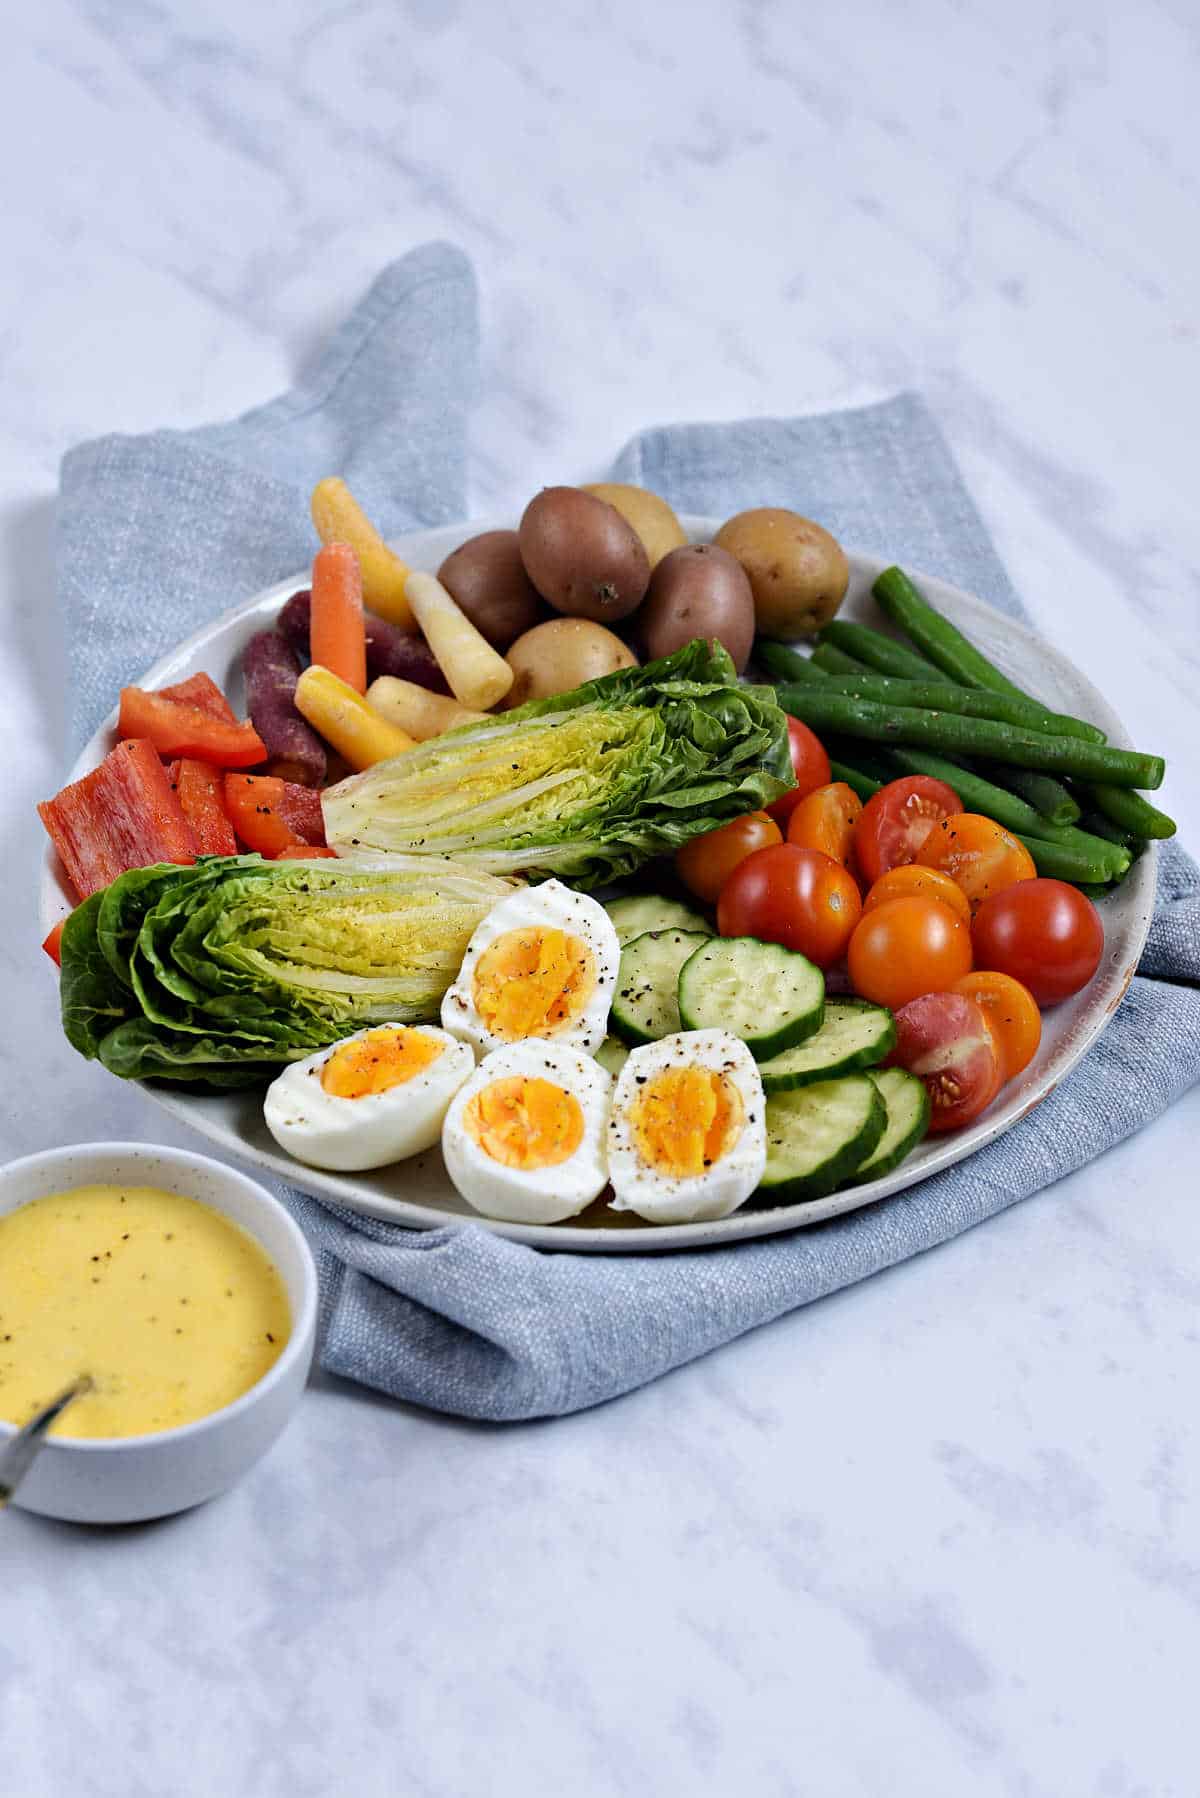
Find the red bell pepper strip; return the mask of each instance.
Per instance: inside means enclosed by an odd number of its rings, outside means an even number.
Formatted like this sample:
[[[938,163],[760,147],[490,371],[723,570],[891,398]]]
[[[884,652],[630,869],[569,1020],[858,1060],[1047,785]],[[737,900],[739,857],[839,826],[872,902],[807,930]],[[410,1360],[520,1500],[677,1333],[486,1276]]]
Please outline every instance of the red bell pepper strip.
[[[322,845],[299,844],[279,852],[273,859],[284,860],[337,859],[337,851]]]
[[[195,758],[221,767],[238,768],[254,766],[266,759],[266,748],[252,724],[245,722],[230,723],[195,704],[128,686],[121,691],[118,732],[121,737],[147,739],[164,758]]]
[[[229,724],[236,724],[238,720],[220,688],[208,674],[201,672],[189,677],[183,681],[158,690],[160,697],[196,706]]]
[[[181,806],[193,832],[197,855],[231,855],[237,853],[237,842],[233,826],[225,807],[222,772],[203,762],[192,758],[173,761],[168,768],[168,779],[178,796]]]
[[[292,826],[284,814],[286,783],[276,777],[234,773],[225,774],[224,783],[226,808],[238,837],[246,848],[269,858],[275,858],[290,849],[307,847],[305,840]]]
[[[42,947],[57,967],[61,967],[61,938],[67,919],[63,918],[54,925],[43,941]]]
[[[120,742],[97,768],[37,808],[79,898],[84,899],[130,869],[166,862],[185,864],[195,861],[195,839],[154,746],[146,740],[134,739]]]

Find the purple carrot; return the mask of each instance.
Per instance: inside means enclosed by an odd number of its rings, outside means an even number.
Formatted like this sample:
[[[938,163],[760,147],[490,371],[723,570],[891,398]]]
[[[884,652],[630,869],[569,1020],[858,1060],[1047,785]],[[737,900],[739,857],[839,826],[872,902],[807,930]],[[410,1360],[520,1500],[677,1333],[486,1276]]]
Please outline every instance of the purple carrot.
[[[271,773],[309,787],[318,787],[324,782],[327,770],[326,751],[319,737],[297,710],[294,699],[301,664],[286,636],[274,628],[257,632],[244,648],[242,660],[249,716],[267,748]]]
[[[385,675],[401,678],[440,694],[449,694],[450,689],[432,652],[421,635],[405,631],[367,611],[364,615],[368,680]],[[303,662],[308,663],[311,596],[310,590],[301,590],[291,596],[278,615],[277,627]]]

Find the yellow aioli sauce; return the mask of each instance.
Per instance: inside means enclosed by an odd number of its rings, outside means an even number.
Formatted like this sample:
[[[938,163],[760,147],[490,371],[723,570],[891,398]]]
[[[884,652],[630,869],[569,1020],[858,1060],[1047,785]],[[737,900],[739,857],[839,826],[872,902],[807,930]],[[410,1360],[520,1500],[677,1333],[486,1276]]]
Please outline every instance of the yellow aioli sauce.
[[[148,1187],[91,1185],[40,1198],[0,1217],[0,1419],[20,1425],[82,1372],[91,1373],[96,1389],[68,1406],[52,1433],[69,1438],[110,1438],[162,1431],[196,1420],[232,1402],[259,1380],[279,1357],[291,1331],[290,1307],[282,1278],[258,1244],[234,1222],[195,1199]]]

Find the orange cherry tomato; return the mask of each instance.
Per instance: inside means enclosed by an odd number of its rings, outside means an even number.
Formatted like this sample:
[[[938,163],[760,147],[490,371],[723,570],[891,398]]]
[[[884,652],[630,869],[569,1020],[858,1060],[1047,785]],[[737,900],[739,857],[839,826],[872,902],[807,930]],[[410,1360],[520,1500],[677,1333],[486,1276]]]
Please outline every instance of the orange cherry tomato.
[[[893,899],[916,896],[935,898],[945,904],[969,926],[971,921],[971,910],[966,895],[950,876],[938,870],[910,863],[894,867],[877,879],[870,887],[864,899],[864,911],[868,911]]]
[[[787,825],[788,841],[800,847],[818,851],[844,866],[848,865],[854,829],[863,809],[862,802],[845,782],[834,782],[817,788],[804,797],[791,813]]]
[[[949,875],[966,894],[973,913],[989,897],[1017,883],[1036,878],[1036,868],[1030,853],[1016,837],[992,820],[976,813],[958,812],[943,819],[933,826],[914,859],[918,865],[937,869]]]
[[[1012,977],[999,972],[979,970],[966,974],[954,982],[949,990],[972,998],[980,1007],[995,1037],[1005,1080],[1012,1080],[1031,1062],[1039,1046],[1042,1030],[1041,1016],[1037,1003],[1029,989]]]
[[[722,936],[750,936],[798,951],[824,969],[839,960],[861,915],[861,899],[856,881],[840,864],[817,851],[788,843],[765,848],[739,863],[720,893],[717,910],[718,930]]]
[[[848,972],[855,993],[894,1010],[927,993],[945,990],[972,968],[971,931],[959,916],[938,899],[916,896],[891,900],[864,914],[849,941]]]
[[[726,880],[740,862],[759,849],[783,843],[783,836],[778,824],[762,811],[744,815],[714,830],[691,839],[676,852],[676,869],[682,881],[696,897],[709,904],[715,904]]]

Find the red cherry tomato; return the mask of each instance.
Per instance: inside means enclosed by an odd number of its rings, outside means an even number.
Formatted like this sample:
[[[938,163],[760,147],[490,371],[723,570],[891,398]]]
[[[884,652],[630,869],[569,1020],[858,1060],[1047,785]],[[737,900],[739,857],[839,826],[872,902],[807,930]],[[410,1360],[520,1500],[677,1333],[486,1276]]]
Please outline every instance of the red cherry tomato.
[[[786,715],[792,765],[797,784],[767,808],[768,815],[785,831],[791,812],[809,792],[831,781],[831,773],[828,755],[816,735],[801,721]]]
[[[895,899],[865,911],[849,943],[848,970],[854,991],[862,997],[893,1009],[925,993],[945,989],[972,968],[971,934],[964,921],[937,898],[916,895]]]
[[[982,901],[971,929],[977,967],[1002,972],[1023,983],[1042,1007],[1056,1004],[1086,986],[1097,970],[1104,948],[1104,929],[1096,906],[1074,887],[1052,878],[1033,878],[1008,887]]]
[[[817,851],[785,843],[756,851],[737,866],[721,890],[717,911],[718,928],[722,936],[753,936],[800,952],[824,969],[840,958],[861,914],[861,897],[853,877],[835,861]]]
[[[897,1043],[888,1060],[922,1079],[931,1098],[930,1133],[955,1130],[972,1121],[994,1100],[1002,1082],[1002,1069],[993,1034],[979,1004],[961,993],[931,992],[912,1000],[895,1012]]]
[[[886,784],[867,801],[854,832],[854,852],[859,870],[870,885],[893,867],[914,862],[932,827],[946,817],[962,810],[960,799],[949,785],[931,777],[912,774]]]
[[[756,850],[781,843],[782,835],[777,823],[761,811],[743,815],[716,829],[691,839],[676,852],[676,869],[683,882],[696,897],[709,904],[715,903],[728,876],[739,863]]]

